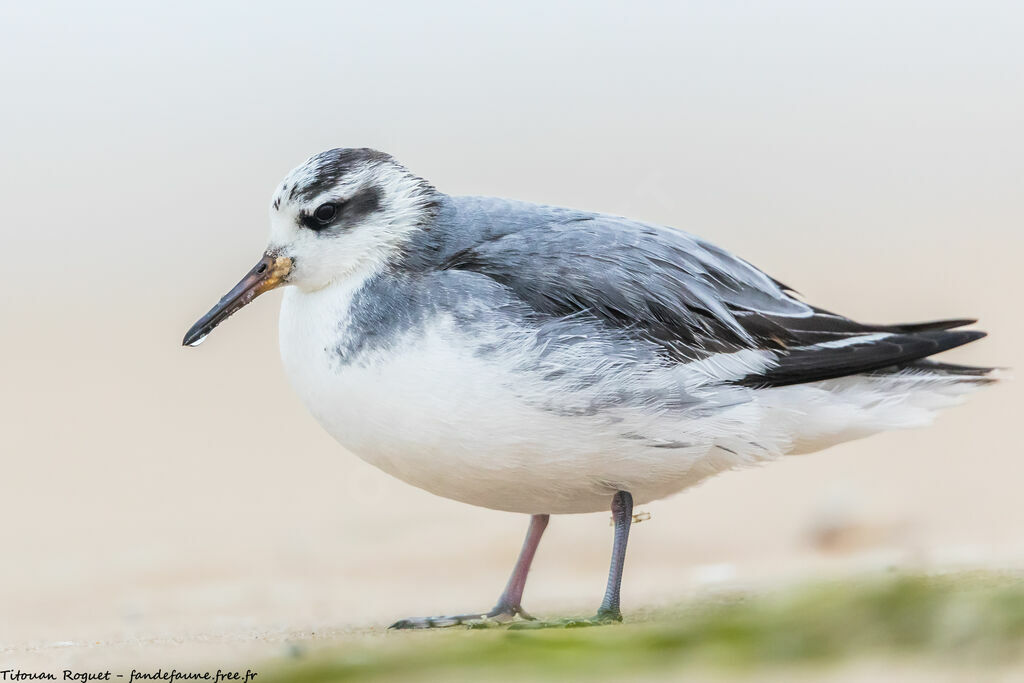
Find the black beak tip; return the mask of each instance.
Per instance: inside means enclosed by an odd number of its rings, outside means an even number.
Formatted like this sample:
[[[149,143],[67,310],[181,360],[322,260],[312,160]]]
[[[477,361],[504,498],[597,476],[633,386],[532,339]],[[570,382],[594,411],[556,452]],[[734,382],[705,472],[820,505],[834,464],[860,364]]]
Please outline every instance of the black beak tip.
[[[205,330],[201,326],[197,325],[188,330],[182,341],[182,347],[194,347],[199,345],[209,333]]]

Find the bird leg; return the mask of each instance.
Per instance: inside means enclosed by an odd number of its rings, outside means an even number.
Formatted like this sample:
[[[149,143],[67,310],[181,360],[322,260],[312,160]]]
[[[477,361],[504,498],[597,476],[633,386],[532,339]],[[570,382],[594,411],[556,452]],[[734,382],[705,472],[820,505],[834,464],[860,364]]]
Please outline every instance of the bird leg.
[[[623,621],[619,604],[623,569],[629,532],[632,521],[633,498],[628,491],[618,491],[613,497],[611,507],[614,525],[613,549],[605,595],[596,615],[590,618],[572,618],[514,624],[508,627],[514,629],[559,628],[587,627]]]
[[[520,554],[506,586],[496,606],[490,611],[485,613],[428,617],[419,617],[400,620],[391,625],[390,629],[415,629],[449,627],[463,624],[470,625],[493,621],[500,623],[508,622],[518,616],[528,620],[534,619],[521,608],[521,601],[528,573],[538,545],[549,520],[549,514],[532,515],[527,535]]]
[[[629,531],[632,521],[633,500],[631,494],[625,491],[618,491],[613,498],[611,507],[614,521],[614,531],[612,555],[605,595],[595,618],[599,621],[622,621],[622,616],[620,610],[620,591]]]

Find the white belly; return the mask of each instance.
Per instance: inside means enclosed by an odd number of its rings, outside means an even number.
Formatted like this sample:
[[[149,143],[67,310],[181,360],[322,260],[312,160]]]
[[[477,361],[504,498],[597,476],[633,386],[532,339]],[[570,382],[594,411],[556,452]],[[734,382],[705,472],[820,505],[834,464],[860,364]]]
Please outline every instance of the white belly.
[[[660,449],[624,441],[621,435],[631,428],[618,418],[564,415],[544,409],[528,400],[531,389],[498,363],[480,359],[469,345],[473,340],[459,339],[452,326],[441,323],[392,352],[374,356],[372,362],[344,365],[336,355],[339,325],[352,293],[338,285],[310,294],[291,289],[286,294],[281,313],[280,338],[282,358],[288,378],[310,412],[337,441],[361,458],[400,479],[438,495],[489,508],[528,513],[570,513],[606,510],[615,491],[629,489],[638,503],[664,497],[732,464],[730,455],[722,450],[723,466],[708,469],[707,445],[686,449]]]
[[[895,376],[890,379],[858,377],[766,390],[719,388],[708,399],[734,407],[669,414],[641,406],[590,414],[545,409],[546,401],[559,389],[512,370],[504,359],[477,353],[483,340],[460,335],[452,322],[439,319],[405,342],[345,364],[336,352],[355,286],[337,285],[309,294],[289,288],[281,311],[280,342],[285,371],[301,399],[322,426],[348,450],[397,478],[441,496],[484,507],[524,513],[574,513],[606,510],[615,491],[630,490],[638,504],[667,496],[719,472],[794,452],[807,452],[884,429],[925,424],[935,409],[948,405],[965,390],[941,380]]]

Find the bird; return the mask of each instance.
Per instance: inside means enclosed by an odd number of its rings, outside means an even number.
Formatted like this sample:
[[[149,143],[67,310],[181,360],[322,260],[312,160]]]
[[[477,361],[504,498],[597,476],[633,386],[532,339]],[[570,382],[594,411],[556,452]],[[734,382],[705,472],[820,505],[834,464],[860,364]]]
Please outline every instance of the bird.
[[[279,321],[280,352],[286,376],[308,411],[348,451],[408,484],[459,502],[530,516],[526,538],[504,591],[491,611],[401,619],[392,628],[426,628],[481,624],[525,627],[535,620],[521,605],[533,556],[552,515],[611,511],[613,523],[611,560],[605,594],[595,616],[571,622],[579,626],[619,622],[622,575],[634,506],[670,496],[722,472],[821,449],[882,431],[926,425],[936,413],[998,378],[993,369],[940,362],[930,356],[985,337],[970,318],[895,325],[865,324],[807,303],[796,291],[718,246],[679,229],[613,215],[498,198],[447,195],[382,151],[365,148],[338,148],[315,154],[288,174],[271,196],[269,244],[258,264],[184,335],[183,345],[196,347],[221,322],[266,291],[285,286]]]

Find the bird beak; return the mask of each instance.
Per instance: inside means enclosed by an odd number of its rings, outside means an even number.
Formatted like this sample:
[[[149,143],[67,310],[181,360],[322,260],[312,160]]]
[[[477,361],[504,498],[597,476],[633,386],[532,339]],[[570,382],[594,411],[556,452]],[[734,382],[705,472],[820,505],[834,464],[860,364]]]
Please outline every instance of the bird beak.
[[[183,346],[198,346],[216,326],[261,294],[282,285],[292,268],[292,258],[277,255],[267,252],[259,262],[207,313],[190,328],[183,339]]]

